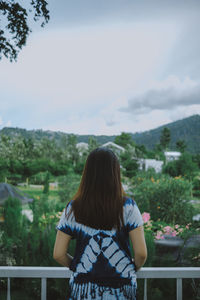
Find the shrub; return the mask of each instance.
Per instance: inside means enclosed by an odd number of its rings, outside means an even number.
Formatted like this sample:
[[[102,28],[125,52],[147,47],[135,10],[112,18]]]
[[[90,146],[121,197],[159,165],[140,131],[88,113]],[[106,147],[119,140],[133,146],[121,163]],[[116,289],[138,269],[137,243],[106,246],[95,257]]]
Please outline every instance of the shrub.
[[[22,215],[22,207],[20,199],[10,197],[5,201],[4,206],[4,213],[3,234],[2,238],[3,242],[1,250],[3,254],[4,252],[6,260],[2,263],[6,264],[11,263],[15,265],[19,265],[23,264],[22,256],[25,260],[27,257],[27,251],[28,245],[27,240],[28,232],[27,227],[28,221],[26,217]]]
[[[176,223],[183,224],[188,223],[191,221],[193,213],[193,208],[189,201],[191,197],[192,185],[190,182],[180,177],[171,178],[167,176],[161,175],[160,179],[156,179],[152,176],[151,179],[142,178],[138,178],[137,182],[132,187],[132,192],[140,209],[142,212],[147,211],[151,214],[153,221],[161,220],[175,225]]]
[[[194,174],[198,169],[198,167],[196,163],[192,161],[192,157],[191,155],[187,153],[183,153],[179,159],[174,161],[169,162],[163,167],[163,171],[164,173],[174,177],[179,176],[183,176],[191,180],[194,175]]]
[[[68,201],[72,199],[76,192],[79,186],[80,182],[81,176],[72,172],[71,172],[65,176],[59,177],[59,194],[61,202],[67,204]]]

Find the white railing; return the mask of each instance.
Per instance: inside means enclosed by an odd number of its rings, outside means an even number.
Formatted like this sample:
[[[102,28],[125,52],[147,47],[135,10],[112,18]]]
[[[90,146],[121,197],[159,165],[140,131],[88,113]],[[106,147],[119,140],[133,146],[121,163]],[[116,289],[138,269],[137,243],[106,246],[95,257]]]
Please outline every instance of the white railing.
[[[10,278],[41,278],[41,300],[46,300],[47,284],[47,278],[70,278],[71,271],[67,268],[61,267],[6,267],[2,266],[4,267],[0,267],[0,278],[7,278],[7,300],[11,300],[10,282]],[[179,268],[161,268],[157,267],[155,268],[143,268],[137,272],[137,278],[141,278],[144,279],[144,300],[147,300],[147,278],[176,278],[176,300],[182,300],[182,278],[200,278],[200,268],[187,267]],[[1,293],[0,296],[1,299]]]

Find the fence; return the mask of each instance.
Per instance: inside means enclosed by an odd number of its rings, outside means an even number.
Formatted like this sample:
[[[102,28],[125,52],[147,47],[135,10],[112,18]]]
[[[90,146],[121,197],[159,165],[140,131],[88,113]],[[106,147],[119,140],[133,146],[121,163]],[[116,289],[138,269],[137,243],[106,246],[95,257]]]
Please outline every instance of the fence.
[[[0,267],[0,278],[7,278],[7,300],[11,300],[10,281],[11,278],[41,278],[41,300],[46,300],[47,290],[47,278],[70,278],[71,271],[67,268],[61,267]],[[200,278],[200,268],[187,267],[185,268],[161,268],[157,267],[155,268],[143,268],[137,272],[137,278],[141,278],[144,279],[144,300],[147,300],[147,279],[154,278],[176,278],[176,300],[182,300],[182,278]]]

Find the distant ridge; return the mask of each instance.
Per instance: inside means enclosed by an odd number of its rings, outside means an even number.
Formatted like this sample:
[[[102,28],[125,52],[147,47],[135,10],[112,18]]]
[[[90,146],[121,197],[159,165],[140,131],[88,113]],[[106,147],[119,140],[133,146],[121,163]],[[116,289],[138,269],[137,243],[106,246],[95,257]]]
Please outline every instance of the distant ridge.
[[[153,149],[155,145],[159,143],[161,132],[165,126],[166,127],[169,128],[171,133],[171,141],[169,146],[170,150],[175,150],[176,148],[176,141],[179,140],[184,140],[187,146],[187,151],[193,153],[200,153],[200,115],[194,115],[189,117],[167,124],[163,125],[155,129],[150,130],[145,132],[132,134],[133,139],[136,143],[137,144],[144,144],[147,148],[148,149]]]
[[[155,145],[159,143],[161,131],[165,127],[169,128],[171,132],[171,142],[169,146],[170,150],[176,150],[176,140],[184,140],[187,146],[187,151],[193,153],[200,153],[200,115],[193,115],[193,116],[167,124],[151,130],[139,133],[131,134],[136,144],[141,144],[145,145],[148,150],[153,149]],[[63,137],[69,135],[69,134],[60,131],[56,132],[48,130],[49,131],[37,130],[29,130],[18,128],[8,127],[4,127],[0,132],[0,133],[11,137],[20,136],[26,139],[31,138],[38,140],[43,138],[54,139],[57,144],[60,145]],[[109,141],[114,141],[115,135],[110,136],[102,135],[76,135],[78,142],[88,142],[89,138],[92,137],[96,138],[98,143],[101,145]]]

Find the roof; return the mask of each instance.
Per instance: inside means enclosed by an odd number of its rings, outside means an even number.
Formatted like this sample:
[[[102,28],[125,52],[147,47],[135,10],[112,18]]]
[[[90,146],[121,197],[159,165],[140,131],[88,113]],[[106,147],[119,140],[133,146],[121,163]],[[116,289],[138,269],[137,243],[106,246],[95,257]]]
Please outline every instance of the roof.
[[[164,156],[179,156],[182,154],[180,152],[174,151],[167,151],[163,153],[166,155]]]
[[[82,142],[80,142],[76,144],[77,149],[78,148],[81,148],[88,149],[88,143]]]
[[[106,147],[111,146],[116,148],[122,151],[126,151],[125,150],[123,147],[116,144],[112,142],[108,142],[104,144],[103,143],[102,147]]]
[[[10,197],[12,198],[16,198],[20,199],[22,204],[24,204],[29,203],[33,201],[33,199],[30,199],[28,195],[27,195],[17,188],[9,184],[5,183],[0,183],[0,205],[3,205],[6,200]]]

